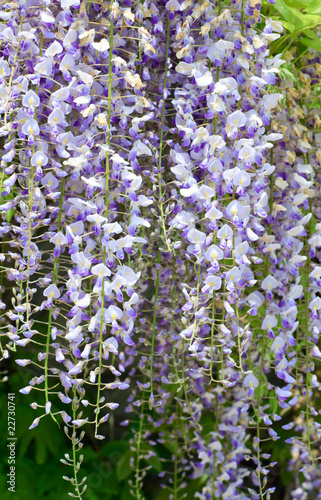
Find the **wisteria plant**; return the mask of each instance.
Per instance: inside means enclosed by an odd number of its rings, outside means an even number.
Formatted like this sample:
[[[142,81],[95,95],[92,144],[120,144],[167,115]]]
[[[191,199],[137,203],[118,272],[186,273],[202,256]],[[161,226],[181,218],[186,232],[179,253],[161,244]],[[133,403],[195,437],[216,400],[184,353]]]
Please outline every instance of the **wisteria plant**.
[[[321,497],[321,402],[320,398],[321,262],[321,12],[318,1],[270,0],[261,6],[261,0],[157,0],[153,1],[17,0],[0,4],[1,215],[1,356],[6,361],[12,354],[29,381],[20,390],[36,415],[28,428],[39,428],[50,418],[65,436],[66,450],[60,452],[65,469],[66,493],[80,500],[92,499],[81,465],[86,458],[81,449],[90,437],[99,445],[111,440],[115,417],[126,430],[131,471],[125,498],[171,500],[194,498],[205,500],[314,500]],[[290,481],[278,490],[279,468],[289,473]],[[158,447],[166,451],[159,459]]]

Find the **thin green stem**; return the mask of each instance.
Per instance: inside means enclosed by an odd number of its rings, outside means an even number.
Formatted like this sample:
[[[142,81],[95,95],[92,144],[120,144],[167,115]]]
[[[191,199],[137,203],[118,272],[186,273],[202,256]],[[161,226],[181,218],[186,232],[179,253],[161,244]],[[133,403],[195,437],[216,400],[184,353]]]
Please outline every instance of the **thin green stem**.
[[[214,345],[214,333],[215,313],[215,293],[213,290],[212,305],[212,312],[211,321],[212,319],[211,328],[211,350],[210,369],[210,376],[211,382],[214,381],[213,376],[213,365]]]
[[[310,224],[308,227],[307,235],[305,239],[307,254],[306,266],[306,270],[304,278],[305,282],[304,290],[305,300],[305,357],[306,385],[305,389],[306,393],[306,429],[307,443],[309,451],[310,458],[313,466],[314,464],[314,460],[312,452],[311,442],[309,429],[310,425],[310,409],[309,407],[310,401],[309,364],[309,330],[310,326],[309,315],[309,304],[311,297],[309,286],[309,276],[311,272],[311,259],[308,246],[308,241],[311,235],[312,231],[311,222],[310,218]],[[309,212],[312,213],[312,201],[310,197],[309,202]],[[309,163],[309,155],[307,155],[307,163]]]
[[[134,489],[135,497],[138,500],[142,500],[141,490],[140,485],[140,459],[142,440],[143,427],[145,420],[145,406],[146,392],[144,388],[143,392],[142,397],[141,413],[139,421],[139,427],[137,436],[136,441],[137,446],[136,447],[135,475]],[[146,378],[144,376],[144,386],[146,382]]]
[[[164,132],[165,110],[165,106],[166,100],[165,96],[167,80],[168,66],[169,43],[170,39],[170,21],[168,17],[167,26],[166,44],[165,65],[163,85],[163,101],[161,117],[160,145],[159,148],[158,174],[159,194],[160,211],[161,213],[162,226],[167,249],[171,252],[170,244],[168,240],[165,223],[165,217],[163,204],[162,185],[162,156],[163,148]]]
[[[8,108],[11,93],[11,89],[13,81],[14,73],[15,73],[16,65],[18,59],[18,55],[20,44],[20,39],[17,44],[17,45],[12,66],[8,85],[7,90],[7,96],[5,105],[4,124],[5,125],[7,124]],[[22,16],[20,21],[19,32],[21,32],[23,23],[24,21],[24,16]]]
[[[153,365],[155,345],[156,330],[157,308],[158,293],[159,289],[160,267],[160,248],[161,240],[159,237],[159,245],[157,257],[157,269],[156,273],[155,292],[154,300],[153,315],[152,334],[151,345],[150,376],[151,396],[153,396]]]
[[[110,19],[110,32],[109,41],[110,45],[109,50],[108,73],[108,89],[107,114],[108,112],[107,121],[107,129],[108,127],[107,138],[106,167],[105,174],[105,217],[108,218],[109,208],[109,189],[110,155],[111,129],[111,113],[112,91],[112,63],[113,47],[114,25],[112,17]],[[99,421],[98,422],[99,414],[99,410],[101,387],[102,357],[104,322],[104,311],[105,277],[102,278],[101,301],[101,309],[99,341],[98,383],[97,392],[97,397],[95,415],[95,436],[97,436]],[[106,261],[106,245],[104,245],[103,252],[103,265]],[[112,9],[113,0],[112,0],[110,6]]]
[[[72,429],[72,439],[71,437],[72,445],[73,467],[74,484],[72,485],[75,487],[76,497],[80,500],[82,500],[81,494],[79,490],[78,478],[77,473],[78,475],[77,457],[76,440],[76,428],[75,424],[73,424]],[[76,414],[77,405],[76,400],[76,387],[74,384],[73,389],[73,400],[72,405],[73,417],[73,421],[75,421],[77,417]]]
[[[256,431],[257,437],[257,453],[258,469],[260,468],[261,463],[260,450],[260,418],[261,396],[261,392],[263,377],[264,362],[265,350],[265,332],[263,329],[262,332],[261,357],[259,378],[258,381],[257,408],[257,427]],[[262,500],[264,499],[262,481],[261,472],[258,470],[258,478],[260,498]]]
[[[48,326],[46,338],[46,355],[44,363],[45,387],[45,398],[47,404],[49,402],[48,377],[48,370],[49,356],[51,333],[52,319],[53,307],[53,303],[49,310],[48,322]],[[63,203],[64,187],[65,178],[63,178],[60,186],[59,209],[57,223],[57,232],[59,232],[61,228],[62,204]],[[58,257],[55,257],[54,262],[52,278],[52,284],[56,283],[58,271]],[[59,426],[58,422],[50,410],[50,414],[52,418]]]
[[[175,425],[175,450],[174,467],[173,488],[173,500],[178,500],[178,461],[179,455],[178,434],[178,423],[176,418]],[[176,416],[179,408],[177,400],[176,403]]]
[[[158,173],[158,178],[159,198],[162,226],[164,236],[168,250],[171,251],[169,241],[168,242],[165,221],[165,217],[162,198],[163,198],[162,191],[162,158],[165,115],[165,104],[166,102],[165,95],[167,80],[168,66],[168,62],[170,31],[170,20],[168,17],[167,24],[166,45],[164,77],[163,84],[163,101],[161,117],[160,143],[159,150]],[[157,266],[155,292],[153,314],[152,334],[151,345],[150,375],[151,397],[153,397],[153,365],[155,345],[157,311],[158,290],[159,290],[160,262],[160,257],[161,237],[159,237],[159,244],[157,258]]]

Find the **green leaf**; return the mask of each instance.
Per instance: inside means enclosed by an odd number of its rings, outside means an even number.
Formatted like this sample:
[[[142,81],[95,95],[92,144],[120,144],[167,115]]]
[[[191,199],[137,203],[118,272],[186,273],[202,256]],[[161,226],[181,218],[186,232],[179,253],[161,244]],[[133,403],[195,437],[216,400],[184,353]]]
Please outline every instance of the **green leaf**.
[[[37,439],[36,442],[36,450],[35,457],[37,464],[42,465],[45,463],[47,456],[47,450],[46,443],[41,439]]]
[[[149,457],[148,460],[148,465],[151,465],[154,470],[159,473],[162,469],[162,464],[158,456],[156,454],[155,456]],[[147,447],[145,448],[149,449],[149,447]],[[155,448],[153,451],[155,452]],[[150,448],[151,450],[153,449],[151,448]]]
[[[314,40],[309,39],[311,38],[302,37],[301,39],[300,37],[300,42],[307,46],[312,48],[318,51],[321,51],[321,40],[319,39],[318,41]]]
[[[89,498],[89,500],[101,500],[100,497],[93,493],[92,493]]]
[[[100,451],[101,455],[107,458],[112,457],[118,454],[120,454],[119,455],[124,453],[128,450],[129,446],[129,444],[125,442],[121,441],[114,440],[105,444]]]
[[[310,1],[311,0],[285,0],[286,5],[289,7],[293,7],[297,9],[304,9],[309,7]]]
[[[289,8],[286,4],[284,0],[277,0],[275,4],[274,5],[275,9],[281,14],[284,20],[288,20],[291,19],[295,24],[295,26],[299,25],[300,26],[302,25],[301,16],[302,18],[302,13],[296,9],[292,8]]]
[[[279,409],[278,401],[276,397],[274,397],[270,399],[270,409],[271,413],[277,413]]]
[[[316,99],[311,102],[307,104],[306,103],[307,109],[321,109],[321,102],[317,99]]]
[[[14,214],[15,213],[13,209],[9,209],[6,213],[6,221],[9,223],[11,220]]]
[[[311,28],[313,28],[321,24],[321,17],[320,15],[312,14],[301,14],[301,26],[302,26],[304,30]]]
[[[174,454],[178,451],[178,447],[177,443],[173,440],[166,439],[163,446],[170,452]]]
[[[133,472],[130,466],[130,459],[132,456],[132,452],[129,450],[123,454],[118,461],[116,465],[116,470],[117,480],[120,482],[129,478],[132,473]]]
[[[86,464],[90,464],[95,461],[100,460],[99,456],[96,450],[89,446],[85,446],[82,450],[82,454],[84,455],[83,463]]]
[[[314,214],[313,214],[310,220],[309,227],[310,225],[310,234],[314,234],[316,229],[316,225],[318,222]]]
[[[100,494],[100,499],[109,500],[116,498],[119,499],[121,490],[121,486],[117,478],[115,469],[108,476],[108,478],[102,478],[102,480],[98,482],[97,486],[90,478],[90,472],[88,475],[88,488],[95,490],[95,493]],[[106,488],[106,484],[108,484],[108,488]],[[94,475],[95,478],[96,471]],[[85,499],[85,497],[82,498]]]
[[[280,67],[279,73],[280,77],[285,80],[289,80],[295,82],[296,80],[296,78],[291,71],[287,68],[282,67],[281,69]]]
[[[320,39],[313,30],[310,29],[306,29],[304,32],[305,35],[310,38],[314,40],[319,41]]]
[[[19,458],[22,458],[26,453],[32,440],[34,439],[34,436],[32,432],[30,430],[29,432],[25,432],[24,436],[22,438],[19,442]]]
[[[121,493],[121,500],[125,500],[134,499],[134,498],[130,491],[131,489],[131,488],[128,482],[126,482],[123,487]]]
[[[320,0],[313,0],[308,2],[308,6],[304,8],[304,10],[310,13],[321,13],[321,7]]]
[[[295,25],[293,25],[293,24],[282,19],[282,24],[288,31],[292,33],[295,29]]]

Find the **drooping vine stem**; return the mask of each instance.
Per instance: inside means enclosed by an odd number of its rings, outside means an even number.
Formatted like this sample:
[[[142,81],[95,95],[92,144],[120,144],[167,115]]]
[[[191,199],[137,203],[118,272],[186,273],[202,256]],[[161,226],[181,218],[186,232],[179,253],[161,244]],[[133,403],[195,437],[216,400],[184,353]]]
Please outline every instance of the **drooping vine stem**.
[[[163,97],[161,117],[160,138],[159,150],[158,167],[158,187],[160,210],[162,223],[162,227],[165,240],[168,251],[171,252],[170,244],[168,240],[165,222],[165,216],[163,203],[162,182],[162,170],[163,148],[164,135],[165,117],[165,109],[166,99],[165,94],[167,91],[167,85],[168,63],[169,50],[170,34],[170,20],[168,17],[167,23],[166,40],[165,63],[163,85]]]
[[[311,271],[311,260],[308,241],[311,236],[311,218],[308,225],[307,235],[305,238],[305,245],[307,256],[306,263],[306,267],[304,279],[304,290],[305,312],[305,384],[306,416],[306,436],[309,454],[313,467],[315,464],[311,445],[310,430],[310,388],[309,377],[310,379],[309,370],[309,345],[310,323],[309,305],[311,297],[309,286],[309,278]],[[309,198],[309,213],[313,214],[312,200],[313,199]],[[307,154],[307,163],[309,163],[309,154]]]
[[[167,24],[166,41],[165,64],[163,86],[163,98],[161,118],[160,137],[159,151],[158,170],[159,198],[163,233],[169,251],[171,251],[167,236],[165,224],[165,218],[162,197],[163,199],[162,188],[162,160],[163,142],[165,119],[165,102],[166,104],[165,94],[167,86],[168,60],[169,51],[170,29],[170,19],[168,18]],[[157,311],[157,305],[159,285],[161,248],[161,237],[160,235],[157,257],[157,264],[155,288],[153,314],[150,361],[150,377],[151,401],[153,398],[153,367],[155,343]]]
[[[8,109],[9,102],[11,95],[11,91],[13,80],[14,75],[16,70],[16,66],[18,58],[19,51],[20,45],[20,41],[21,40],[17,41],[17,45],[14,56],[13,64],[11,70],[7,91],[7,96],[5,104],[4,120],[4,124],[6,127],[7,123]],[[20,31],[22,30],[22,26],[24,22],[25,17],[21,15],[19,30]]]
[[[107,140],[105,181],[105,207],[104,214],[106,219],[108,218],[109,208],[109,188],[110,166],[110,154],[111,132],[111,115],[112,93],[112,62],[113,48],[114,26],[112,15],[111,14],[110,21],[109,50],[108,67],[108,88],[107,121]],[[103,275],[102,279],[100,321],[99,344],[98,378],[97,384],[97,396],[95,414],[95,437],[97,437],[100,399],[101,387],[102,357],[103,341],[104,319],[105,285],[105,278]],[[106,243],[103,249],[103,264],[106,265]],[[110,10],[112,12],[113,0],[111,0],[110,6]]]
[[[256,417],[257,461],[257,473],[260,499],[264,500],[264,494],[262,481],[261,464],[261,453],[260,449],[261,437],[261,428],[260,424],[261,418],[261,402],[262,394],[263,374],[265,358],[266,343],[265,330],[261,328],[261,334],[262,338],[261,343],[260,362],[258,378]],[[274,198],[273,195],[273,189],[274,183],[273,176],[270,176],[269,189],[270,187],[269,202],[269,216],[272,217],[273,203]],[[269,256],[266,256],[265,276],[269,276],[270,263]],[[273,149],[271,149],[270,157],[271,165],[273,165],[274,159]],[[264,305],[264,316],[266,315],[267,309],[267,301],[265,298]],[[270,235],[272,231],[272,225],[270,221],[268,228],[268,234]]]
[[[44,362],[45,388],[45,400],[46,406],[49,402],[49,392],[48,381],[49,359],[50,343],[51,337],[52,321],[53,307],[53,303],[52,303],[49,310],[48,321],[48,325],[46,337],[46,354]],[[57,232],[59,232],[61,228],[62,206],[63,204],[65,179],[63,177],[60,187],[59,205],[59,209],[57,223]],[[52,276],[52,284],[56,285],[58,274],[58,257],[54,257],[54,262]],[[50,409],[50,414],[53,420],[59,425],[59,424]]]
[[[139,426],[137,434],[135,438],[135,445],[136,443],[135,451],[136,455],[135,459],[134,478],[134,493],[136,500],[142,500],[141,487],[140,469],[141,455],[141,450],[143,435],[143,428],[145,421],[146,390],[144,388],[142,395],[142,399],[141,412],[139,420]],[[146,378],[144,378],[144,386],[146,381]]]
[[[260,430],[261,410],[260,412],[261,406],[262,389],[263,377],[263,373],[265,357],[265,330],[262,329],[262,334],[261,332],[262,337],[261,348],[261,357],[259,370],[257,394],[256,411],[256,432],[257,444],[256,442],[257,450],[257,473],[259,489],[260,499],[263,500],[264,498],[262,482],[261,465],[261,454],[260,449],[261,435]]]
[[[74,481],[73,484],[76,494],[76,498],[82,500],[82,494],[80,491],[80,485],[78,481],[78,474],[80,463],[77,463],[77,449],[76,426],[73,422],[72,429],[72,434],[71,439],[72,443],[72,447],[73,477]],[[72,404],[73,418],[74,423],[75,422],[77,417],[76,412],[78,408],[77,397],[77,389],[75,384],[73,387],[73,399]]]
[[[155,346],[156,326],[157,313],[157,309],[158,303],[157,305],[159,287],[160,271],[160,252],[161,238],[159,241],[159,246],[157,256],[157,266],[155,286],[154,303],[153,317],[152,330],[151,348],[150,369],[150,379],[151,397],[153,400],[153,366]]]

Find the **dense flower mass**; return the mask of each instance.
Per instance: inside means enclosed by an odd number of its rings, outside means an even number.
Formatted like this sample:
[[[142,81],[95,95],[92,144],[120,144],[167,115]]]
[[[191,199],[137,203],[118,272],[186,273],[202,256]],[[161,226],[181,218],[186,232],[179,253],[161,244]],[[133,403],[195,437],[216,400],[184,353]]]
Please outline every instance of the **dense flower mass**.
[[[295,474],[295,486],[289,490],[288,499],[320,499],[320,412],[317,405],[319,387],[321,308],[320,110],[318,105],[321,65],[319,53],[311,49],[301,57],[293,78],[280,78],[281,67],[297,57],[295,51],[272,55],[269,46],[281,36],[283,24],[261,14],[260,0],[163,0],[139,2],[128,0],[101,2],[23,0],[11,3],[1,2],[0,18],[1,212],[1,352],[4,359],[16,350],[21,357],[16,362],[30,372],[30,382],[20,391],[32,400],[33,391],[42,391],[42,404],[30,402],[37,415],[29,428],[41,425],[41,418],[53,418],[68,436],[73,453],[61,461],[71,469],[72,496],[81,499],[87,486],[81,476],[82,442],[89,427],[97,439],[109,438],[106,422],[119,403],[117,389],[125,391],[127,419],[122,425],[130,426],[133,476],[131,495],[141,500],[155,444],[167,444],[172,460],[160,474],[159,485],[168,490],[168,498],[182,499],[190,479],[202,478],[194,497],[204,500],[273,499],[273,443],[280,439],[288,449],[286,468]]]

